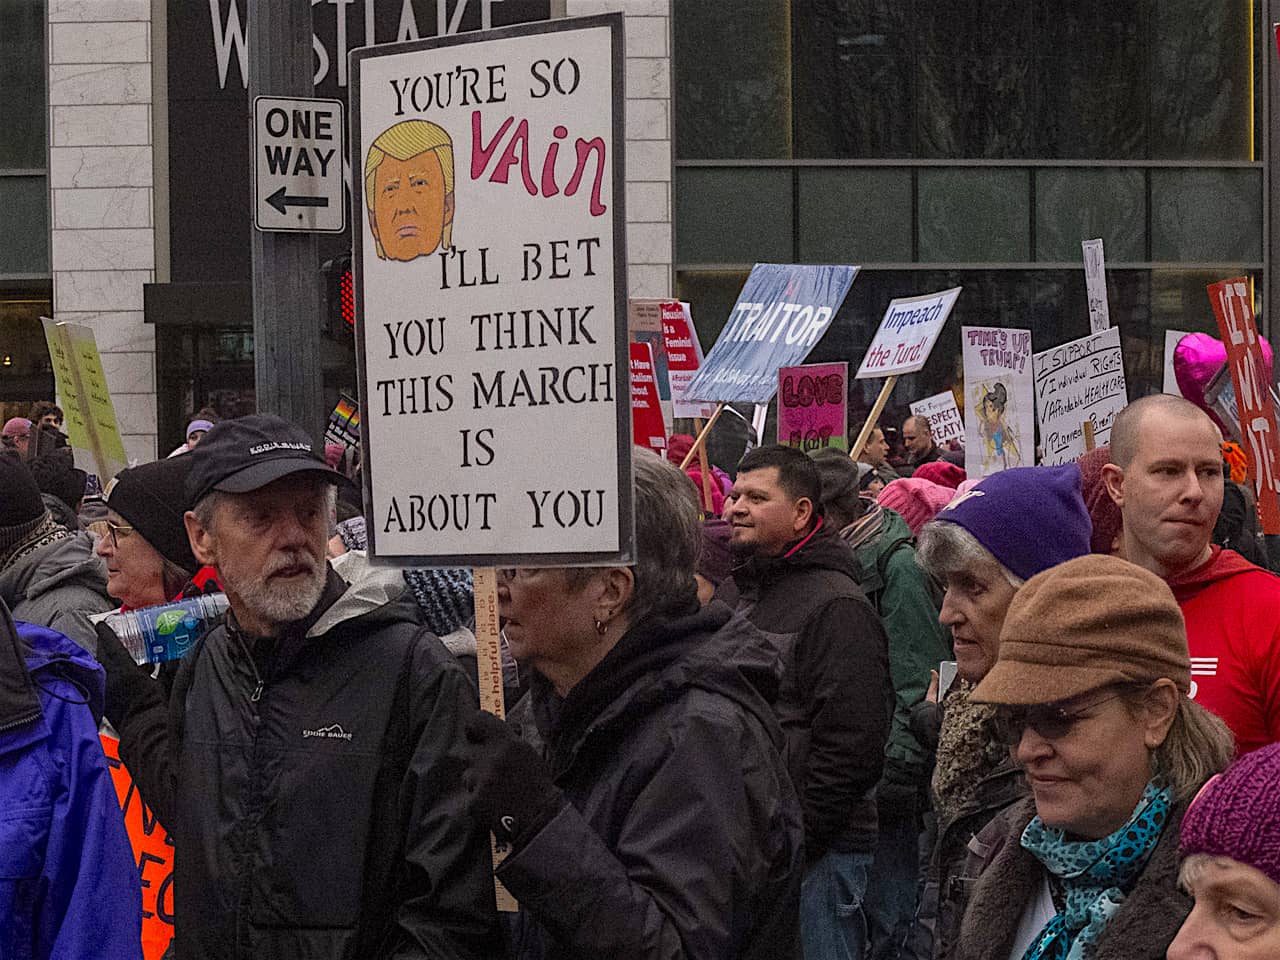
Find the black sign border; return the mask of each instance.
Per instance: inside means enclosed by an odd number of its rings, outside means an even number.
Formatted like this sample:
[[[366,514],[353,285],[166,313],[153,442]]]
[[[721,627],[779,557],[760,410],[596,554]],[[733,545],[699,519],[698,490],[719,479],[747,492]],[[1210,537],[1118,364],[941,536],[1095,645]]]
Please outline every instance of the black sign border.
[[[635,562],[635,533],[632,436],[627,317],[627,275],[625,193],[625,49],[622,12],[613,12],[583,17],[558,19],[401,43],[358,48],[349,53],[348,86],[348,140],[353,181],[349,219],[352,229],[352,265],[356,304],[357,381],[362,415],[361,448],[363,502],[367,525],[369,561],[375,565],[447,568],[515,566],[541,567],[629,565]],[[427,555],[379,554],[376,545],[378,517],[371,512],[373,464],[369,456],[369,412],[364,320],[363,233],[359,215],[364,183],[356,190],[355,177],[363,167],[360,116],[361,67],[364,60],[486,41],[600,28],[610,28],[613,114],[613,197],[615,384],[617,439],[618,547],[617,551]],[[582,452],[590,451],[590,437],[574,438]]]

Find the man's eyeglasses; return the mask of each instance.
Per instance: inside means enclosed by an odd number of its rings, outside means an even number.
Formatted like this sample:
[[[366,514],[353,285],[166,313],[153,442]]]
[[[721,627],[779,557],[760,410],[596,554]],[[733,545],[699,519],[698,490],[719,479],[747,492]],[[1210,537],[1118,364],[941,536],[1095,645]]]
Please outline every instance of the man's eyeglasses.
[[[1108,696],[1081,704],[1079,700],[1055,704],[1020,707],[998,707],[993,722],[995,736],[1000,742],[1014,747],[1020,743],[1027,728],[1034,730],[1039,736],[1047,740],[1057,740],[1066,737],[1078,723],[1097,707],[1126,695],[1132,688],[1126,685]]]
[[[113,548],[118,548],[119,539],[126,538],[135,532],[135,527],[127,525],[118,524],[106,519],[91,522],[87,526],[88,530],[100,538],[110,537]]]

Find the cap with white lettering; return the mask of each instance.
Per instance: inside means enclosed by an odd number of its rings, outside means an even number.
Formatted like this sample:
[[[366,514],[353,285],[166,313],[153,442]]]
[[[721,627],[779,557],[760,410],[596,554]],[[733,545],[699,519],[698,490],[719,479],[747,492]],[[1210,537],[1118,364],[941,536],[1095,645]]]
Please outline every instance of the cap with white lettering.
[[[259,489],[283,477],[296,474],[311,474],[324,481],[336,484],[349,482],[345,476],[327,466],[322,454],[313,449],[313,439],[300,427],[274,415],[256,414],[216,423],[190,454],[192,465],[186,488],[189,503],[194,504],[212,491],[244,493]]]

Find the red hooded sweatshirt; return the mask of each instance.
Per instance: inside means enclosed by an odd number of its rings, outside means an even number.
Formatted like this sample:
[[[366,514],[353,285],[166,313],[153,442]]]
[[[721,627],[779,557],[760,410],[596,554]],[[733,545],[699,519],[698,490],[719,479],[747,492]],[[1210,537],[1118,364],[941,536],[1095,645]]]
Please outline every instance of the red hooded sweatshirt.
[[[1239,755],[1280,740],[1280,579],[1234,552],[1214,545],[1210,559],[1199,567],[1166,580],[1184,614],[1192,667],[1191,697],[1202,706],[1221,717],[1235,733]]]

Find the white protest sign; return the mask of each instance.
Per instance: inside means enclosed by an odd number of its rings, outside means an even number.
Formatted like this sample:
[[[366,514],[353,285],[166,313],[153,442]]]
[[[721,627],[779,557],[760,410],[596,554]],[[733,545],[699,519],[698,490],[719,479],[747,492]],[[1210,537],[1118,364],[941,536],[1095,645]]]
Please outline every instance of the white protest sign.
[[[388,562],[426,566],[523,566],[626,562],[634,556],[623,197],[622,16],[605,14],[356,50],[351,57],[351,169],[358,172],[353,230],[365,496],[371,555]]]
[[[319,99],[256,97],[254,101],[254,140],[255,228],[264,231],[341,233],[345,227],[345,213],[342,154],[343,102]]]
[[[1088,420],[1093,426],[1094,443],[1098,446],[1107,444],[1115,417],[1128,403],[1119,328],[1109,329],[1033,355],[1036,406],[1040,425],[1041,464],[1058,465],[1073,461],[1086,452],[1083,423]]]
[[[963,444],[965,440],[964,422],[957,406],[954,393],[948,390],[908,405],[913,415],[928,419],[935,443],[942,446],[953,440]]]
[[[1110,327],[1108,302],[1105,273],[1105,262],[1102,238],[1081,242],[1085,271],[1091,332],[1096,334]]]
[[[1032,383],[1032,351],[1030,330],[991,327],[961,327],[961,339],[965,380],[966,472],[970,478],[987,476],[1007,468],[1032,465],[1034,458],[1034,403]]]
[[[1162,393],[1178,396],[1182,396],[1181,391],[1175,376],[1174,359],[1176,348],[1181,339],[1189,334],[1185,331],[1165,330]]]
[[[962,289],[958,287],[937,293],[892,300],[854,378],[863,379],[902,375],[922,369]]]

